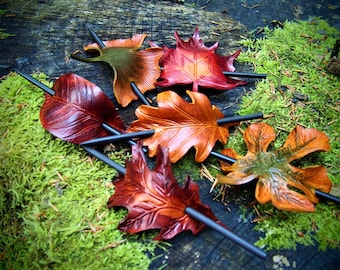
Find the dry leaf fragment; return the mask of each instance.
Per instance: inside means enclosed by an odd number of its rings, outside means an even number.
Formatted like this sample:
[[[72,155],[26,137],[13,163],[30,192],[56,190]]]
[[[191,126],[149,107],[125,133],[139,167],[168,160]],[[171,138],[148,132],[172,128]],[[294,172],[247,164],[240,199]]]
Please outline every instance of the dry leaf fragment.
[[[300,211],[311,212],[315,211],[314,205],[318,200],[315,194],[315,189],[325,192],[329,192],[332,185],[325,168],[321,166],[313,166],[305,168],[298,168],[290,164],[291,161],[301,158],[311,153],[318,151],[330,151],[329,139],[324,133],[312,128],[305,128],[298,126],[289,134],[286,141],[281,148],[267,153],[267,149],[270,143],[275,140],[276,136],[273,128],[265,123],[256,123],[249,126],[244,133],[244,137],[248,150],[246,156],[240,156],[231,149],[222,150],[224,154],[237,158],[237,162],[231,165],[221,162],[222,171],[228,172],[226,175],[219,175],[214,185],[220,183],[234,185],[244,184],[256,179],[258,179],[255,192],[255,196],[258,201],[263,204],[271,201],[276,208],[289,211]],[[299,193],[290,188],[301,191]]]

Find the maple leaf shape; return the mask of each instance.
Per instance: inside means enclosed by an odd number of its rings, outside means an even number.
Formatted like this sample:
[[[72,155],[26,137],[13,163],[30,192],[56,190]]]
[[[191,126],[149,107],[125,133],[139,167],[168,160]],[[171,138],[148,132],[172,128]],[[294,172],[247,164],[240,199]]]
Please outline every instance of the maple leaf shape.
[[[263,204],[271,201],[275,207],[282,210],[304,212],[311,212],[315,211],[314,205],[318,200],[315,194],[315,188],[323,192],[329,192],[332,185],[325,168],[321,166],[313,166],[301,169],[290,164],[291,161],[301,158],[311,153],[318,151],[330,151],[329,139],[324,133],[312,128],[305,128],[298,126],[289,134],[286,141],[281,148],[271,152],[266,152],[270,143],[275,140],[276,136],[273,128],[265,123],[256,123],[249,126],[244,133],[244,137],[248,150],[246,156],[240,156],[231,149],[225,149],[222,153],[238,160],[232,165],[222,162],[221,165],[223,171],[228,173],[224,176],[219,174],[214,186],[218,183],[237,185],[247,183],[255,179],[258,179],[255,192],[255,196],[258,201]],[[303,193],[298,193],[288,187],[299,190]]]
[[[240,54],[241,50],[236,51],[232,56],[221,56],[214,53],[218,47],[218,41],[210,47],[206,47],[200,38],[198,27],[192,37],[188,41],[184,41],[179,37],[177,32],[175,32],[176,44],[176,48],[175,49],[164,47],[164,54],[159,64],[163,67],[160,78],[164,80],[157,82],[158,86],[166,87],[177,84],[189,84],[193,83],[192,91],[197,92],[199,86],[218,89],[221,90],[229,90],[234,88],[239,85],[243,85],[247,82],[226,77],[225,76],[222,71],[235,71],[233,63],[236,58]]]
[[[150,157],[155,156],[158,144],[168,148],[171,162],[177,162],[193,145],[196,149],[196,154],[195,159],[198,163],[204,161],[209,155],[217,140],[225,144],[229,135],[228,127],[239,124],[234,123],[223,125],[218,125],[216,120],[224,117],[223,113],[215,106],[210,104],[209,99],[202,93],[187,91],[193,103],[189,103],[172,91],[164,91],[157,95],[158,107],[143,105],[139,106],[135,112],[139,120],[134,121],[129,128],[128,132],[148,130],[154,130],[155,132],[153,136],[142,140],[144,144],[148,146]]]
[[[113,103],[102,91],[99,87],[87,80],[73,73],[63,75],[57,79],[52,88],[56,94],[53,95],[45,94],[45,100],[40,111],[40,119],[43,127],[55,136],[61,139],[72,143],[79,144],[85,141],[96,138],[111,135],[101,125],[105,123],[121,131],[125,129],[123,122],[117,112]]]
[[[122,178],[114,181],[115,191],[113,195],[109,198],[108,207],[120,206],[128,208],[128,215],[119,223],[119,229],[128,233],[136,233],[147,230],[154,229],[160,229],[160,233],[153,239],[158,240],[166,240],[170,239],[179,233],[186,230],[191,230],[194,235],[200,232],[206,225],[192,218],[185,213],[186,207],[191,207],[215,221],[217,221],[217,219],[209,207],[200,201],[198,185],[191,181],[188,176],[182,189],[179,185],[173,175],[167,151],[164,147],[159,147],[157,153],[157,160],[156,165],[153,171],[149,169],[142,149],[140,145],[134,145],[132,148],[132,160],[126,162],[126,175]]]
[[[99,56],[90,58],[83,58],[73,53],[72,57],[79,60],[87,62],[92,62],[99,61],[108,63],[112,67],[114,74],[113,84],[114,94],[118,103],[125,107],[133,100],[137,100],[138,98],[131,89],[130,85],[131,81],[135,83],[142,93],[154,88],[156,82],[160,75],[159,61],[163,54],[162,49],[156,47],[138,51],[146,36],[146,34],[137,34],[128,39],[117,39],[103,42],[106,47],[100,48],[97,43],[90,44],[84,47],[84,51],[91,52],[95,51],[99,53]]]

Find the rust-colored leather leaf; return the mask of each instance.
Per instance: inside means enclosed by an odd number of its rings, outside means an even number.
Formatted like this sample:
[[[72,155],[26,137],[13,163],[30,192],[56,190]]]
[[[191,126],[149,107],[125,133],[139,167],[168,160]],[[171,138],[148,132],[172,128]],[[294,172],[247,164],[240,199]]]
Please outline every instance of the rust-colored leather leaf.
[[[96,138],[110,135],[106,130],[101,127],[103,122],[121,131],[125,129],[122,121],[115,108],[113,103],[102,91],[99,87],[87,80],[75,74],[65,74],[56,80],[52,88],[56,93],[52,96],[45,93],[45,100],[40,112],[40,119],[43,127],[55,136],[61,139],[72,143],[79,144],[85,141]]]
[[[285,187],[273,187],[273,182],[263,182],[261,181],[256,184],[255,196],[259,203],[264,204],[271,201],[274,206],[278,209],[289,211],[300,212],[314,212],[314,204],[304,195],[289,189]],[[275,191],[279,193],[279,196],[275,196],[275,193],[272,192]]]
[[[85,51],[90,52],[97,51],[100,56],[89,58],[84,58],[74,54],[71,56],[81,61],[92,62],[98,61],[108,63],[112,68],[114,73],[113,86],[114,94],[118,103],[125,107],[133,100],[137,100],[138,98],[131,89],[130,85],[131,81],[135,83],[142,93],[155,88],[155,84],[161,73],[159,65],[159,61],[163,54],[162,48],[148,48],[144,50],[138,50],[142,44],[147,34],[137,34],[128,39],[117,39],[103,42],[106,47],[100,48],[97,43],[90,44],[84,47]]]
[[[274,141],[276,137],[274,129],[271,126],[267,125],[252,125],[247,131],[244,135],[244,140],[247,146],[248,151],[251,153],[265,152],[272,141]]]
[[[240,50],[236,51],[232,56],[221,56],[215,53],[218,46],[217,42],[210,47],[206,47],[200,38],[198,28],[196,30],[192,37],[187,41],[183,41],[175,31],[176,45],[175,49],[164,47],[164,55],[159,63],[164,67],[161,73],[161,81],[156,84],[160,86],[166,87],[178,84],[193,84],[192,91],[197,92],[198,90],[198,86],[223,90],[229,90],[234,88],[239,85],[243,85],[247,83],[244,81],[232,79],[224,76],[223,71],[234,71],[235,69],[233,63],[236,57],[240,54]]]
[[[218,176],[214,186],[218,183],[234,185],[240,185],[258,178],[255,194],[256,199],[261,203],[271,202],[277,208],[282,210],[304,212],[314,212],[314,204],[319,201],[315,194],[315,188],[328,193],[331,189],[332,183],[328,177],[326,169],[321,166],[313,166],[301,169],[290,164],[291,161],[298,159],[310,153],[317,151],[326,151],[330,149],[329,140],[325,134],[315,129],[305,128],[298,126],[289,134],[286,141],[281,148],[276,150],[267,152],[268,145],[275,139],[275,133],[273,128],[264,123],[256,123],[249,126],[244,133],[244,139],[247,145],[248,150],[247,154],[243,157],[228,149],[225,153],[230,153],[237,157],[237,161],[232,165],[227,165],[221,162],[221,167],[227,174]],[[299,190],[301,193],[294,190]]]
[[[140,145],[136,145],[132,147],[132,160],[126,162],[126,173],[124,177],[114,181],[115,191],[108,201],[108,207],[120,206],[128,208],[128,213],[125,219],[120,222],[119,229],[132,234],[152,229],[160,229],[160,233],[153,239],[158,240],[165,240],[170,239],[179,233],[186,230],[191,230],[193,234],[200,232],[206,225],[192,218],[185,213],[186,207],[190,207],[205,215],[213,220],[217,221],[217,219],[209,207],[201,202],[199,196],[199,189],[197,185],[188,178],[182,188],[178,184],[173,175],[167,151],[164,147],[159,147],[157,151],[157,161],[154,170],[149,169]]]
[[[299,168],[292,166],[291,165],[291,169],[294,173],[295,174],[297,179],[306,186],[312,189],[317,189],[323,192],[327,193],[331,191],[331,187],[332,187],[328,181],[324,181],[324,179],[328,178],[326,168],[325,168],[321,166],[313,166],[305,168]]]
[[[196,154],[195,158],[197,162],[202,162],[208,157],[217,140],[225,144],[229,135],[228,127],[239,123],[235,123],[219,126],[216,120],[224,117],[221,111],[213,105],[211,105],[209,99],[202,93],[187,91],[193,103],[188,102],[172,91],[165,91],[157,95],[158,107],[142,105],[137,108],[136,113],[138,120],[134,121],[129,128],[128,132],[148,130],[155,130],[155,134],[151,137],[142,140],[144,144],[149,147],[149,156],[155,156],[158,144],[168,148],[171,162],[176,162],[185,155],[188,150],[192,147],[196,147]]]
[[[301,158],[311,153],[319,151],[329,151],[330,149],[329,139],[326,134],[315,129],[311,128],[304,128],[300,126],[296,126],[291,132],[288,136],[286,141],[282,147],[282,149],[285,149],[290,161]]]

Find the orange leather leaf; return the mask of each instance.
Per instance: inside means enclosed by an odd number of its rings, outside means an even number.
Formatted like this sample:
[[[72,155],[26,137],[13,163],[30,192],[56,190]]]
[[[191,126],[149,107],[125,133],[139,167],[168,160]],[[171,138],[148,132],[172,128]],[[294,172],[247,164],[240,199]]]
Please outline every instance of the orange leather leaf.
[[[138,50],[142,44],[147,34],[137,34],[128,39],[122,39],[112,40],[104,42],[106,47],[100,48],[96,43],[90,44],[84,47],[84,51],[91,52],[96,51],[100,54],[98,56],[90,58],[85,58],[75,55],[72,56],[80,61],[93,62],[99,61],[108,63],[112,68],[114,73],[113,86],[114,94],[118,103],[125,107],[133,100],[137,100],[138,98],[131,89],[130,83],[134,81],[142,93],[155,88],[155,84],[161,73],[159,65],[159,61],[163,54],[162,48],[148,48],[144,50]]]
[[[244,140],[247,146],[248,151],[251,153],[255,153],[267,151],[267,149],[270,143],[275,140],[276,137],[274,129],[271,126],[267,125],[257,124],[253,124],[248,127],[247,132],[244,133]]]
[[[256,123],[249,126],[244,133],[244,139],[247,145],[248,151],[245,157],[238,156],[230,150],[225,150],[237,156],[237,162],[230,166],[221,163],[221,169],[228,173],[226,175],[218,176],[214,186],[218,183],[237,185],[246,183],[256,178],[258,179],[255,194],[256,199],[261,203],[271,202],[278,209],[290,211],[297,211],[314,212],[314,205],[318,200],[315,194],[315,188],[325,192],[330,192],[332,184],[325,168],[321,166],[313,166],[301,169],[291,165],[290,161],[300,158],[310,153],[317,151],[326,151],[330,149],[329,140],[325,134],[315,129],[310,129],[297,126],[288,136],[286,141],[281,148],[273,151],[267,152],[268,145],[275,139],[275,133],[273,128],[264,123]],[[290,188],[298,189],[301,193],[297,192]]]
[[[330,149],[329,139],[326,134],[315,129],[311,128],[304,128],[298,125],[288,136],[286,141],[282,147],[282,149],[287,149],[286,153],[290,152],[289,157],[289,162],[303,157],[311,153],[319,151],[329,151]]]
[[[153,171],[149,169],[140,145],[136,145],[132,147],[132,160],[126,162],[126,173],[124,177],[114,182],[115,187],[115,191],[108,201],[108,207],[120,206],[128,208],[128,214],[125,219],[120,222],[119,229],[131,234],[152,229],[160,229],[160,233],[153,239],[158,240],[166,240],[172,238],[179,233],[186,230],[190,230],[195,234],[201,231],[206,225],[192,218],[185,213],[186,207],[190,207],[216,221],[217,219],[208,206],[203,204],[200,200],[198,186],[188,178],[183,187],[180,187],[173,175],[167,152],[165,148],[159,147],[157,153],[157,162]]]
[[[156,154],[157,146],[161,145],[168,148],[171,162],[177,162],[192,147],[196,147],[196,154],[195,158],[197,162],[202,162],[208,157],[217,140],[223,143],[226,143],[229,133],[228,127],[239,123],[218,126],[216,120],[224,117],[221,111],[213,105],[211,105],[209,99],[203,94],[196,92],[186,91],[192,100],[192,104],[186,101],[174,92],[170,91],[166,91],[157,95],[158,107],[142,105],[137,108],[135,112],[138,118],[129,128],[128,132],[148,130],[155,130],[155,134],[151,137],[142,140],[144,144],[149,147],[149,154],[151,157]]]
[[[269,182],[258,182],[256,186],[255,195],[258,201],[263,204],[271,201],[274,206],[278,209],[287,211],[302,212],[314,212],[314,204],[305,196],[299,193],[284,187],[273,187],[273,182],[267,181]]]

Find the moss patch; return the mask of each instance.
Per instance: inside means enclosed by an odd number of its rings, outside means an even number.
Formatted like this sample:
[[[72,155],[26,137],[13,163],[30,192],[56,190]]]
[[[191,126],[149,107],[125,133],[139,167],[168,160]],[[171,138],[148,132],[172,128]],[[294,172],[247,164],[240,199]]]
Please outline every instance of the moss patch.
[[[338,248],[340,240],[339,234],[340,230],[340,223],[337,216],[339,213],[339,208],[332,204],[319,203],[316,207],[316,212],[307,214],[295,213],[280,211],[271,207],[261,207],[260,211],[268,213],[264,217],[266,220],[260,222],[255,228],[258,231],[265,233],[265,237],[260,239],[255,243],[260,247],[270,250],[271,249],[296,249],[297,244],[309,245],[313,245],[318,242],[320,251],[329,248]]]
[[[254,66],[257,73],[268,73],[267,79],[258,82],[255,89],[243,97],[238,113],[242,115],[261,111],[273,117],[263,120],[276,129],[278,137],[272,147],[277,149],[284,142],[289,132],[297,125],[316,128],[326,133],[330,137],[332,150],[326,153],[317,153],[300,160],[296,166],[303,167],[314,164],[324,165],[327,169],[329,176],[335,185],[340,184],[339,167],[340,147],[339,143],[340,131],[339,114],[340,86],[339,79],[326,71],[331,51],[339,34],[337,30],[329,26],[326,21],[314,18],[307,21],[285,22],[284,27],[273,30],[266,29],[266,33],[264,39],[249,39],[241,42],[247,49],[239,56],[238,60],[249,63]],[[265,236],[255,244],[270,249],[295,248],[297,243],[311,245],[318,241],[320,249],[340,247],[340,233],[339,206],[322,202],[318,205],[316,213],[289,213],[276,210],[270,205],[259,205],[257,210],[262,221],[257,223],[255,230],[262,231]],[[241,131],[237,130],[229,139],[228,146],[244,154],[246,150]],[[247,124],[242,124],[241,129],[245,129]],[[253,211],[250,215],[256,215]]]
[[[42,128],[39,118],[39,109],[43,102],[43,93],[18,75],[10,74],[0,83],[0,154],[0,225],[2,231],[0,238],[0,269],[40,269],[44,268],[63,269],[147,269],[150,262],[148,254],[152,254],[157,244],[151,240],[152,234],[133,236],[125,235],[116,229],[119,222],[126,214],[126,209],[106,209],[106,203],[114,190],[111,181],[116,172],[100,161],[90,158],[80,147],[56,139]],[[50,86],[43,74],[37,74],[38,79]]]

